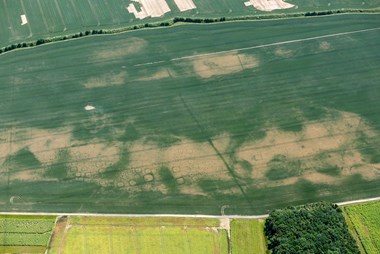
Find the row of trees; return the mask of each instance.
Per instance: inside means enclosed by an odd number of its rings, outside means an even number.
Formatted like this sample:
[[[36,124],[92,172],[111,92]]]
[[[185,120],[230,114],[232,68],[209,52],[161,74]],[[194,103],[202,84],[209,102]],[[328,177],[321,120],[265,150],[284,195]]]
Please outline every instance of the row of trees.
[[[207,23],[222,22],[226,21],[226,19],[225,17],[217,18],[188,18],[176,17],[173,19],[173,23],[181,22],[190,23]]]
[[[152,23],[148,23],[141,25],[137,25],[130,27],[126,27],[118,29],[110,30],[90,30],[83,32],[78,33],[71,35],[46,39],[40,39],[36,41],[32,42],[28,42],[13,44],[4,48],[0,48],[0,54],[16,49],[20,48],[31,47],[55,41],[65,40],[69,39],[98,34],[108,34],[121,32],[131,30],[142,29],[140,28],[164,27],[169,26],[175,23],[181,22],[188,23],[211,23],[228,21],[249,20],[271,19],[278,18],[283,18],[309,16],[315,16],[336,14],[343,13],[360,13],[365,12],[372,13],[379,12],[379,9],[375,9],[363,10],[346,9],[344,10],[334,10],[314,12],[299,13],[277,14],[257,15],[238,17],[224,18],[226,17],[216,18],[190,18],[176,17],[171,20],[162,22]]]
[[[290,207],[272,211],[266,221],[264,230],[269,242],[267,247],[274,254],[284,253],[301,254],[307,253],[324,254],[336,254],[340,253],[353,254],[360,254],[359,250],[354,239],[349,232],[341,210],[337,205],[329,203],[322,202],[318,203],[310,204],[294,207]]]
[[[82,32],[71,35],[56,38],[50,39],[39,39],[35,41],[31,42],[26,42],[15,44],[13,44],[4,48],[0,48],[0,54],[13,50],[21,48],[24,48],[36,46],[54,41],[64,40],[86,36],[98,34],[102,34],[106,33],[105,31],[101,30],[91,30],[83,32]]]

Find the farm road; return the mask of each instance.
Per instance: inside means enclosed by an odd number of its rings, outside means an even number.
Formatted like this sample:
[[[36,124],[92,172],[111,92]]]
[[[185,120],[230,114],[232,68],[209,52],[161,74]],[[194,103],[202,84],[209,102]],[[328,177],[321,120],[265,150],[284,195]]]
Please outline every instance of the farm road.
[[[0,212],[0,215],[39,215],[44,216],[42,215],[65,216],[92,216],[99,217],[97,216],[104,217],[177,217],[182,218],[180,217],[199,218],[213,218],[220,219],[224,218],[233,219],[256,219],[265,218],[269,216],[269,214],[257,215],[203,215],[181,214],[112,214],[90,213],[55,213],[33,212]],[[372,198],[361,199],[335,203],[340,206],[359,203],[363,203],[375,201],[380,201],[380,197],[374,197]]]

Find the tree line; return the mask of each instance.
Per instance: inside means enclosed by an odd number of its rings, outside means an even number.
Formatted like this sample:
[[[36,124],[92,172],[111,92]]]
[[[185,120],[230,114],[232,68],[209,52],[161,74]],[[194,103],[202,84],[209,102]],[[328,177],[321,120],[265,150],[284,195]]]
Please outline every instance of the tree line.
[[[283,209],[272,211],[266,221],[264,231],[268,239],[268,249],[274,254],[283,254],[287,253],[298,254],[310,253],[317,254],[360,254],[359,249],[353,237],[349,232],[348,227],[342,214],[342,210],[335,204],[322,202],[298,206],[293,206]]]
[[[356,9],[346,9],[342,10],[334,10],[314,12],[298,13],[276,14],[254,15],[249,16],[212,18],[198,18],[174,17],[173,19],[165,21],[152,23],[148,23],[137,25],[124,27],[116,29],[98,30],[87,30],[87,31],[59,37],[47,38],[38,39],[38,40],[30,42],[23,42],[16,44],[12,44],[6,47],[0,49],[0,54],[17,49],[21,48],[32,47],[56,41],[79,38],[81,37],[100,34],[112,34],[126,31],[146,28],[165,27],[170,26],[176,23],[212,23],[228,21],[260,20],[265,19],[276,19],[280,18],[301,17],[306,17],[327,15],[347,13],[376,13],[380,12],[380,9],[370,9],[366,10]]]

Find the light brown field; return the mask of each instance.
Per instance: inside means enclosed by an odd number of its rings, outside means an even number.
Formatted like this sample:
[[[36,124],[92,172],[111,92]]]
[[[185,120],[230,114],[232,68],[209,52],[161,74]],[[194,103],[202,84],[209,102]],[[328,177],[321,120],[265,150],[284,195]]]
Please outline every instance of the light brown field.
[[[251,0],[249,1],[244,3],[246,7],[247,6],[252,6],[257,9],[261,11],[270,11],[278,9],[286,9],[294,7],[295,5],[288,3],[287,3],[283,0]]]
[[[143,19],[149,17],[160,17],[164,15],[165,13],[170,12],[170,9],[168,5],[165,0],[133,0],[133,2],[129,4],[127,8],[128,12],[134,14],[137,19]],[[140,8],[140,11],[137,10],[135,4],[138,4]]]
[[[189,10],[197,8],[196,7],[196,6],[192,0],[174,0],[174,1],[178,8],[181,12]]]

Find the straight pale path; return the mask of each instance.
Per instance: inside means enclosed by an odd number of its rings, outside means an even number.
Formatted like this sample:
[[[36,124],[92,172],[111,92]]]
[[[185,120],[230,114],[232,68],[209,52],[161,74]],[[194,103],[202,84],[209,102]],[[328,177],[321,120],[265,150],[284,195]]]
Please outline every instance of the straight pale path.
[[[240,48],[238,48],[227,50],[209,53],[193,55],[170,59],[170,61],[178,61],[187,59],[191,59],[210,56],[225,54],[232,53],[237,53],[237,52],[268,47],[274,46],[283,45],[299,42],[301,42],[320,39],[340,36],[367,32],[373,31],[380,30],[380,27],[376,27],[378,28],[374,28],[358,30],[347,32],[338,33],[319,36],[311,37],[300,39],[284,41],[271,43],[248,47]],[[135,66],[153,65],[156,64],[164,63],[166,61],[161,60],[159,61],[137,64]]]

